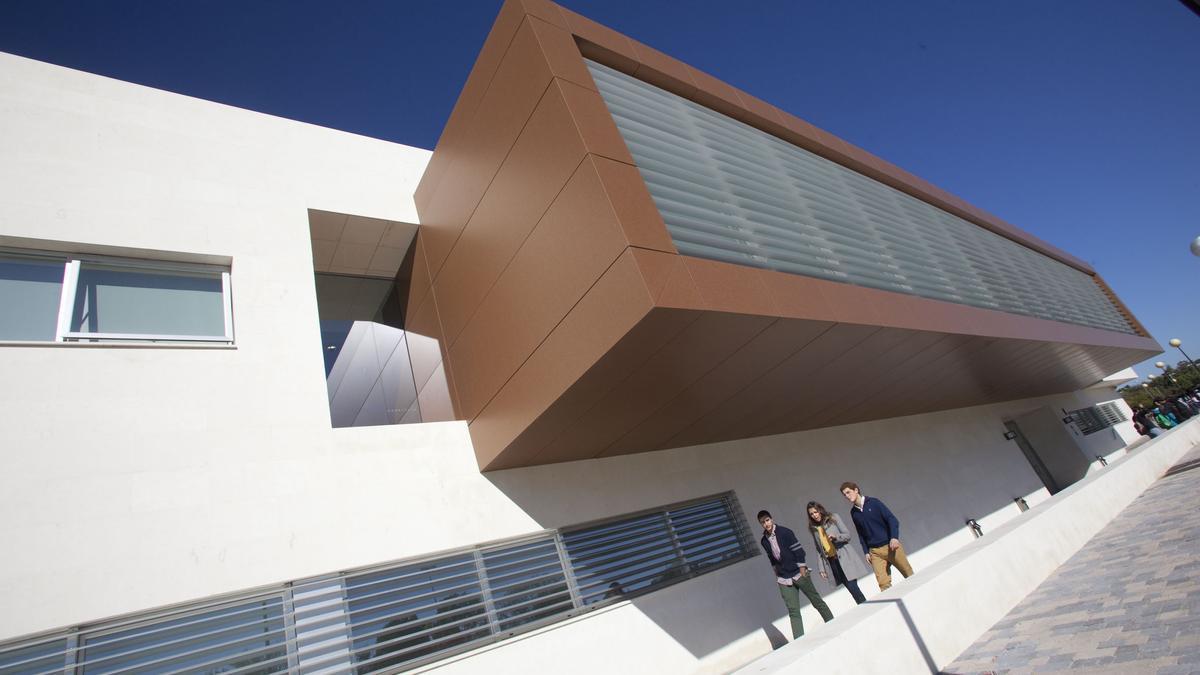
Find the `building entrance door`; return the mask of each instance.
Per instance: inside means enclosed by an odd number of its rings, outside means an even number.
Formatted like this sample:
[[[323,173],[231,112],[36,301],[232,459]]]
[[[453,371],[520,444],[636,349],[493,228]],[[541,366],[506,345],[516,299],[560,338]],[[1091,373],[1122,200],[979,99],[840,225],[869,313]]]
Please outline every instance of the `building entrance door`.
[[[1037,475],[1051,494],[1055,494],[1061,489],[1044,463],[1015,421],[1005,421],[1005,425],[1007,429],[1015,434],[1015,441]]]

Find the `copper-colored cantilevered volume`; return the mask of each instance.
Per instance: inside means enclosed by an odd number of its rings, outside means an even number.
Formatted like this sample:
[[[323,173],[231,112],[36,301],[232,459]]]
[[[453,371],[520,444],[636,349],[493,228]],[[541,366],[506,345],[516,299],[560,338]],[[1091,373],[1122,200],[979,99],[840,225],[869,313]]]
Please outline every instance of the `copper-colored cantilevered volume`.
[[[1093,276],[1087,264],[846,142],[717,79],[546,0],[509,0],[503,6],[447,124],[415,196],[421,223],[414,255],[406,329],[439,344],[413,357],[415,370],[446,374],[417,384],[432,406],[468,423],[481,469],[491,470],[634,453],[856,422],[1075,390],[1162,350],[1097,276],[1097,280],[1138,334],[1129,334],[680,255],[586,66],[584,56],[788,141]]]

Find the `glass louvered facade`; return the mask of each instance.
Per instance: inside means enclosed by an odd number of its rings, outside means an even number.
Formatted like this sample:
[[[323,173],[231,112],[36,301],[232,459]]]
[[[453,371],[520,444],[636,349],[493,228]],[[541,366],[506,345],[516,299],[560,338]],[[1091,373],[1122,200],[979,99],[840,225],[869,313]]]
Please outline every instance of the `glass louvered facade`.
[[[596,62],[586,62],[680,254],[812,277],[1012,313],[1134,334],[1135,330],[1088,274],[790,143],[693,102]]]

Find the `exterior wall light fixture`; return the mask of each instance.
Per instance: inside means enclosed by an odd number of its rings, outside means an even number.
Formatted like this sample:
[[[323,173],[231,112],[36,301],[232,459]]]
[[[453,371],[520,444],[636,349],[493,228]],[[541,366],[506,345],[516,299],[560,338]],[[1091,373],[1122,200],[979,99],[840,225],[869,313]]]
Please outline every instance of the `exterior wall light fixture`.
[[[979,523],[974,519],[967,519],[966,524],[973,534],[975,538],[981,538],[983,535],[983,530]]]

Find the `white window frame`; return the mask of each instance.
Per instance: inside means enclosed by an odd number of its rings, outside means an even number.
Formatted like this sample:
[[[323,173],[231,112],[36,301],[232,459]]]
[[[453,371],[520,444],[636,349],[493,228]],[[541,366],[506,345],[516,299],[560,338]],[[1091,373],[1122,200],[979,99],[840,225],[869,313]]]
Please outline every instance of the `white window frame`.
[[[57,324],[54,342],[62,343],[91,341],[204,343],[234,344],[234,333],[232,304],[231,275],[229,267],[207,264],[148,260],[111,256],[67,254],[51,251],[0,248],[0,253],[31,257],[48,257],[64,263],[64,269]],[[219,273],[221,278],[223,311],[223,335],[175,335],[144,333],[111,333],[70,331],[70,325],[77,291],[80,268],[84,262],[144,271],[193,273],[200,272]]]

